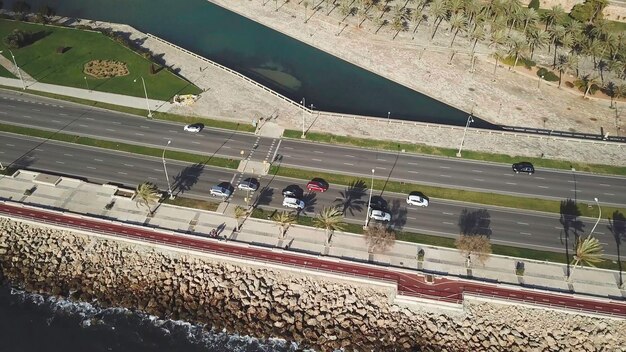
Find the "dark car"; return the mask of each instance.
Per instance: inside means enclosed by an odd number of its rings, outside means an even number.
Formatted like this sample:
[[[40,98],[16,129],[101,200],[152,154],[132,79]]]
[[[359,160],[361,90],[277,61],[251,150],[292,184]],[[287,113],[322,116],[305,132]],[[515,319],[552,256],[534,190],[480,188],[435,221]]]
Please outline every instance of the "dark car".
[[[529,162],[521,162],[517,163],[512,164],[512,170],[516,173],[525,173],[530,174],[528,175],[534,174],[535,170],[533,165]]]
[[[306,186],[307,190],[311,191],[320,192],[324,192],[329,189],[329,184],[324,180],[320,178],[315,178],[308,182]]]
[[[297,185],[288,185],[282,192],[283,196],[288,197],[302,198],[303,196],[303,192],[302,188]]]

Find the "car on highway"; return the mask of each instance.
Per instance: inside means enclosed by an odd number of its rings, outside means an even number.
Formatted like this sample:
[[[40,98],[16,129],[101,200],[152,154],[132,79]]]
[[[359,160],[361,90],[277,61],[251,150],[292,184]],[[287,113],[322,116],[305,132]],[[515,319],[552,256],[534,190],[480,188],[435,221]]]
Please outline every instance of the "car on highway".
[[[228,188],[222,185],[215,185],[217,186],[213,186],[210,190],[210,195],[213,196],[227,198],[231,195],[232,191]]]
[[[242,190],[251,191],[255,191],[259,188],[259,183],[256,179],[252,178],[247,178],[238,184],[238,189]]]
[[[288,186],[282,190],[282,193],[284,197],[288,197],[301,198],[303,194],[303,190],[297,185],[290,185]]]
[[[419,192],[411,192],[407,197],[406,202],[408,205],[412,205],[420,207],[427,207],[429,204],[429,200]]]
[[[512,170],[516,173],[525,173],[530,174],[528,175],[534,174],[535,170],[533,164],[529,162],[518,162],[520,163],[516,163],[512,164]]]
[[[306,186],[307,190],[317,192],[324,192],[328,190],[329,186],[329,184],[324,180],[320,178],[313,178],[312,180],[308,182]]]
[[[197,133],[201,131],[203,127],[203,125],[198,123],[194,124],[189,124],[185,126],[184,127],[184,131],[195,133]]]
[[[379,221],[387,222],[391,221],[391,214],[383,210],[371,209],[370,208],[370,213],[369,217],[372,219]]]
[[[285,197],[283,201],[283,206],[290,208],[301,210],[305,207],[305,205],[304,201],[294,197]]]

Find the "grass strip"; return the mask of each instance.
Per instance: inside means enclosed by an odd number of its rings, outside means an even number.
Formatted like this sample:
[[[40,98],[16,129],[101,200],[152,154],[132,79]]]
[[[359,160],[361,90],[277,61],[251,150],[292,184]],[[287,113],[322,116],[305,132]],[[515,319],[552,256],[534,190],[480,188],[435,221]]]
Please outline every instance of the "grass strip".
[[[492,253],[494,254],[524,259],[528,259],[565,264],[565,253],[546,251],[517,247],[496,244],[492,244]],[[453,238],[416,233],[410,232],[400,231],[396,233],[396,240],[419,244],[449,248],[456,248]],[[605,259],[595,265],[596,267],[604,269],[619,270],[619,262]],[[363,226],[359,224],[346,223],[344,232],[359,234],[363,234]],[[274,211],[267,211],[256,207],[251,214],[252,218],[265,219]],[[313,222],[314,217],[301,216],[296,217],[296,224],[304,226],[309,226],[314,227]],[[626,269],[626,261],[622,261],[622,267]],[[516,268],[511,268],[512,272]]]
[[[433,147],[425,145],[402,142],[387,141],[335,135],[326,133],[311,132],[307,134],[307,140],[332,144],[339,144],[372,149],[379,149],[392,151],[396,152],[400,150],[404,150],[409,153],[424,154],[438,156],[456,157],[457,150],[455,149]],[[599,174],[622,175],[626,175],[626,167],[571,162],[562,160],[556,160],[531,157],[518,157],[501,154],[478,152],[466,150],[463,153],[463,158],[468,159],[504,163],[512,163],[520,161],[522,159],[533,163],[535,167],[539,167],[570,170],[574,168],[579,171],[591,172]],[[291,130],[285,130],[283,137],[296,139],[300,140],[301,131]]]
[[[236,122],[219,120],[193,116],[187,116],[155,111],[152,113],[153,119],[184,123],[184,124],[195,123],[201,123],[208,127],[218,128],[243,132],[248,132],[252,133],[256,130],[251,124],[243,124]],[[30,94],[66,101],[83,105],[91,106],[113,111],[144,117],[148,114],[147,110],[143,109],[128,107],[74,97],[46,92],[30,90],[26,91]],[[0,85],[1,88],[22,92],[20,88]]]
[[[113,150],[156,157],[162,157],[162,149],[110,141],[100,140],[92,138],[54,132],[0,123],[0,131],[42,138],[52,140]],[[233,169],[238,167],[240,161],[212,156],[207,156],[175,151],[168,151],[167,158],[169,159]]]
[[[189,198],[178,196],[174,199],[170,199],[167,197],[164,198],[163,203],[173,205],[184,207],[204,210],[209,211],[216,211],[219,205],[219,203]]]
[[[419,191],[430,197],[488,205],[553,213],[560,213],[560,201],[549,200],[480,192],[430,186],[378,179],[374,179],[374,189],[405,194],[415,191]],[[369,186],[370,180],[356,176],[326,173],[315,171],[315,177],[320,177],[330,183],[348,186],[360,181]],[[289,177],[307,180],[311,179],[311,170],[296,169],[277,166],[271,166],[270,173],[279,176]],[[598,216],[598,210],[597,205],[577,202],[581,215],[594,218]],[[608,215],[616,211],[626,214],[626,209],[619,208],[602,205],[603,213]]]

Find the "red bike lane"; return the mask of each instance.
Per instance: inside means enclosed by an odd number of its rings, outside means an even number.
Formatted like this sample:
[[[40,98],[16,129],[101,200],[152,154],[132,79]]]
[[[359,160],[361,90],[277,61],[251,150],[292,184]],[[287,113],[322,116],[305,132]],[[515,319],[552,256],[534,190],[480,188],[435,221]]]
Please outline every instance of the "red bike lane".
[[[470,294],[482,297],[536,304],[556,308],[565,308],[579,311],[594,312],[626,317],[626,302],[577,296],[566,294],[522,288],[509,288],[494,284],[454,278],[433,277],[429,282],[424,274],[368,264],[351,263],[343,260],[292,253],[237,243],[231,243],[208,238],[162,231],[155,229],[94,218],[78,214],[67,215],[59,212],[5,204],[0,204],[0,213],[12,218],[18,218],[65,227],[101,233],[113,236],[229,256],[302,268],[316,271],[382,281],[395,284],[397,288],[398,294],[451,303],[462,303],[464,294]]]

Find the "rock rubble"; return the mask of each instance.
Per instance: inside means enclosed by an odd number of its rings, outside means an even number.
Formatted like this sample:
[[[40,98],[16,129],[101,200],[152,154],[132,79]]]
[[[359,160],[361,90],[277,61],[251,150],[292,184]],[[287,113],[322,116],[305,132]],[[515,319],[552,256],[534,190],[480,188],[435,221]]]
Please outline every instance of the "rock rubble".
[[[162,317],[204,323],[213,328],[261,337],[281,337],[321,351],[328,351],[343,347],[349,351],[600,351],[626,351],[626,321],[492,303],[466,302],[464,313],[435,313],[417,306],[405,307],[390,303],[391,292],[387,289],[283,271],[190,255],[96,237],[4,219],[0,219],[0,265],[5,279],[15,286],[34,292],[65,296],[78,300],[98,302],[101,306],[122,306]]]

